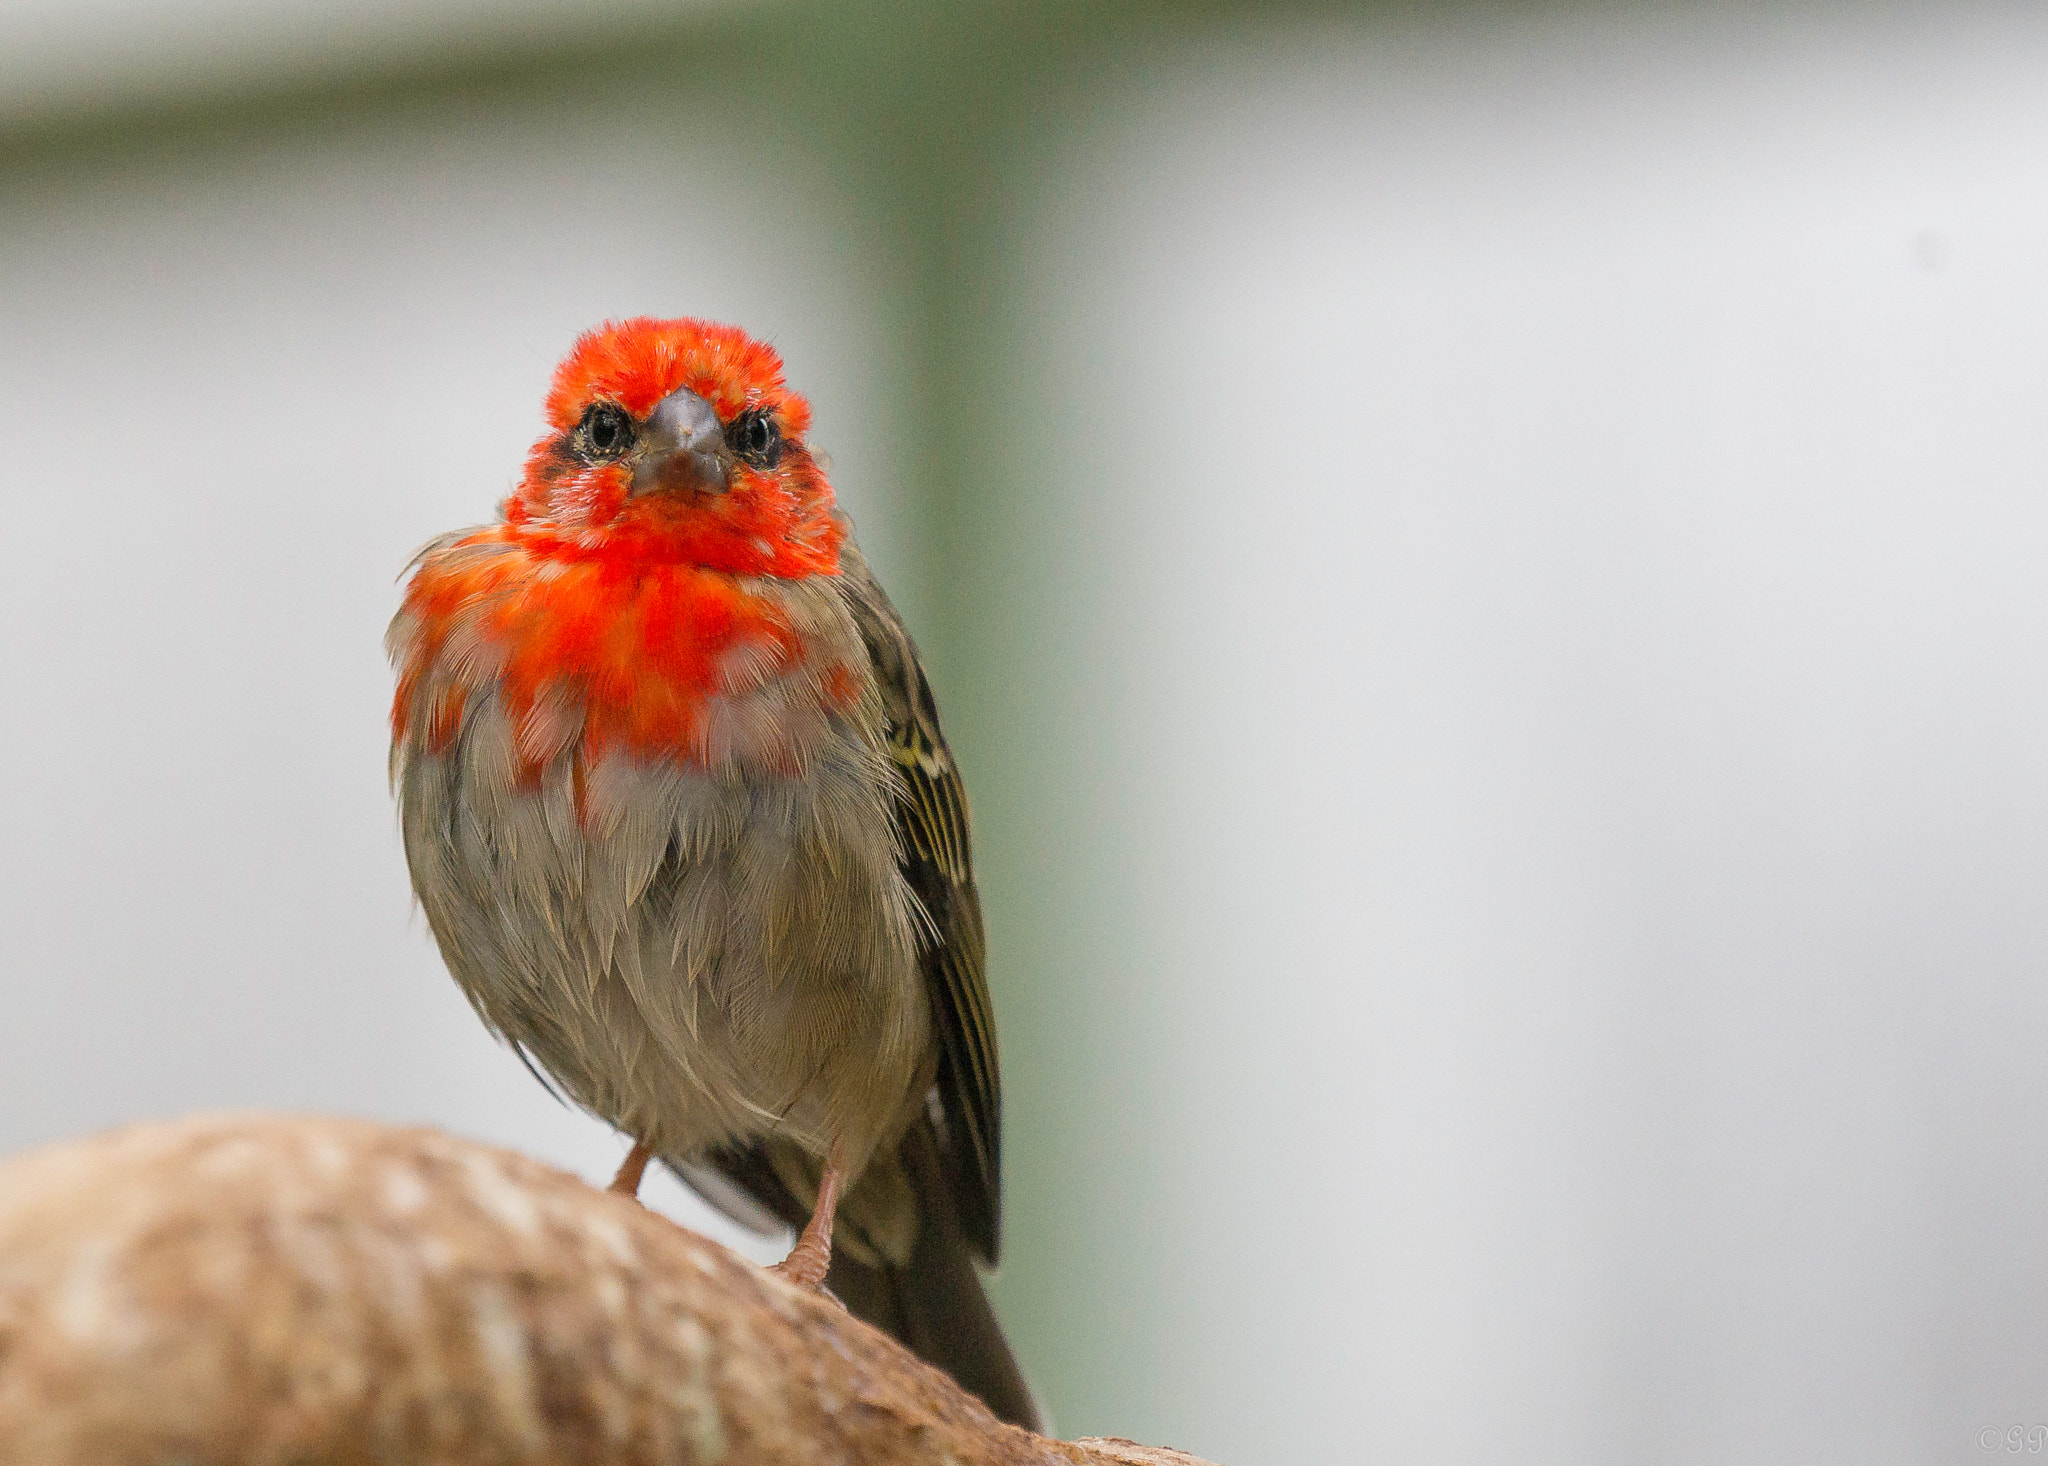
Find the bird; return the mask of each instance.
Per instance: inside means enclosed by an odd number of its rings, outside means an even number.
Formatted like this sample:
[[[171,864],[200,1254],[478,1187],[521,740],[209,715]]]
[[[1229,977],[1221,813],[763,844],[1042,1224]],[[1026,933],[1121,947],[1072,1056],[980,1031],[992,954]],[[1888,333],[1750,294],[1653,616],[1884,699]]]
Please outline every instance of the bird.
[[[542,432],[496,522],[436,537],[416,555],[385,642],[395,670],[390,771],[412,886],[447,967],[484,1023],[557,1093],[615,1126],[633,1143],[611,1186],[632,1196],[655,1158],[736,1221],[802,1229],[780,1272],[798,1285],[822,1289],[978,1394],[998,1417],[1036,1429],[1039,1412],[990,1307],[979,1270],[997,1263],[1000,1239],[1000,1077],[965,790],[914,642],[855,543],[778,352],[738,328],[696,318],[610,320],[578,337],[551,377]]]

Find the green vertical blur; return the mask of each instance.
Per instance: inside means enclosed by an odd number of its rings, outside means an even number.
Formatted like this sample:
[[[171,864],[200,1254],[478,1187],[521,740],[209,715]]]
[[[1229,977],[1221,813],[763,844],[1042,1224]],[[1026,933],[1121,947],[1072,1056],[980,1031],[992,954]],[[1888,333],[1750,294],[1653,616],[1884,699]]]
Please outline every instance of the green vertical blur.
[[[1160,1287],[1145,1242],[1155,1226],[1142,1100],[1149,1054],[1117,971],[1101,970],[1102,935],[1117,923],[1110,808],[1088,808],[1091,726],[1054,651],[1086,636],[1065,623],[1068,577],[1089,571],[1061,553],[1062,485],[1046,481],[1047,465],[1099,432],[1096,424],[1045,420],[1056,394],[1024,366],[1031,327],[1016,277],[1014,191],[1076,98],[1113,79],[1120,58],[1165,18],[1114,5],[918,5],[817,8],[775,19],[814,98],[802,143],[830,149],[869,182],[907,264],[903,322],[923,374],[901,384],[914,430],[921,561],[898,579],[974,803],[977,866],[990,938],[990,976],[1000,1028],[1004,1085],[1004,1259],[994,1293],[1008,1334],[1060,1432],[1140,1435],[1170,1426],[1147,1305]]]
[[[1048,724],[1051,707],[1033,692],[1061,682],[1045,648],[1071,641],[1045,623],[1065,571],[1032,525],[1059,495],[1032,478],[1033,454],[1018,451],[1018,432],[1050,394],[1014,370],[1022,304],[1008,273],[1008,190],[1056,96],[1085,71],[1092,42],[1107,37],[1113,6],[907,4],[774,7],[684,47],[673,64],[692,72],[711,54],[742,57],[756,84],[787,100],[786,139],[852,181],[898,262],[889,285],[916,375],[891,387],[915,442],[900,445],[917,481],[891,496],[919,520],[913,533],[891,527],[912,562],[880,567],[922,647],[974,803],[977,864],[988,924],[1004,1078],[1004,1255],[995,1298],[1014,1346],[1061,1432],[1143,1433],[1154,1412],[1137,1405],[1156,1390],[1143,1292],[1148,1215],[1143,1126],[1127,1123],[1140,1080],[1115,973],[1088,969],[1089,933],[1115,921],[1113,887],[1069,880],[1089,863],[1047,846],[1049,832],[1073,828],[1074,760],[1086,750],[1086,728]]]

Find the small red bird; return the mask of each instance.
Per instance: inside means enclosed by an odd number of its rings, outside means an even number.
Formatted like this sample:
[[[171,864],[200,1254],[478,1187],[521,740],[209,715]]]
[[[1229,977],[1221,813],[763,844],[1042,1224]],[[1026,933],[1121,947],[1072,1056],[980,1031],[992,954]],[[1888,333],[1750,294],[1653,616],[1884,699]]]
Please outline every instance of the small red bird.
[[[1031,1398],[991,1314],[972,1260],[996,1262],[999,1213],[999,1079],[964,793],[912,642],[856,549],[820,464],[807,447],[808,404],[785,386],[777,353],[730,326],[643,318],[610,323],[581,337],[554,375],[541,436],[499,523],[438,538],[422,552],[387,641],[399,678],[393,710],[393,776],[412,881],[449,968],[487,1024],[576,1100],[635,1140],[614,1187],[632,1193],[648,1158],[657,1156],[736,1218],[803,1226],[784,1274],[831,1290],[1019,1424],[1036,1425]]]

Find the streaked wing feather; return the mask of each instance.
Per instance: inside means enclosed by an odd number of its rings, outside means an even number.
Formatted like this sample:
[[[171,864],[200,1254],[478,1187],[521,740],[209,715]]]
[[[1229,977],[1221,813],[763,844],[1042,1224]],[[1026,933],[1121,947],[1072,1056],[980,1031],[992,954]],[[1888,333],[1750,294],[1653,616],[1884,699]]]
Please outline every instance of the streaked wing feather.
[[[863,563],[855,558],[845,567],[861,627],[887,707],[889,750],[905,781],[897,806],[903,873],[931,919],[935,937],[920,958],[940,1047],[937,1087],[940,1147],[964,1234],[975,1251],[992,1265],[999,1253],[1000,1155],[1000,1084],[993,1012],[984,969],[985,938],[971,860],[968,805],[963,783],[941,732],[935,702],[910,637]]]

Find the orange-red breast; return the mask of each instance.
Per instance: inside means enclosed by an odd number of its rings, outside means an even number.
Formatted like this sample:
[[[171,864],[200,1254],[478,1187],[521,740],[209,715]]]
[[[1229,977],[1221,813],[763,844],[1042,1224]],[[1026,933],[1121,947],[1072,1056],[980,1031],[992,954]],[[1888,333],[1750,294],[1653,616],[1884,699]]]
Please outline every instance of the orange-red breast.
[[[412,881],[448,966],[486,1023],[578,1101],[636,1141],[615,1185],[633,1190],[648,1156],[660,1157],[728,1212],[805,1227],[785,1273],[831,1290],[1019,1423],[1033,1423],[1032,1402],[985,1301],[973,1260],[996,1261],[999,1211],[999,1083],[964,793],[912,642],[858,552],[805,436],[810,416],[772,349],[725,325],[637,318],[587,332],[555,372],[541,436],[498,523],[438,538],[422,553],[387,641],[399,675],[393,715],[393,772]]]

